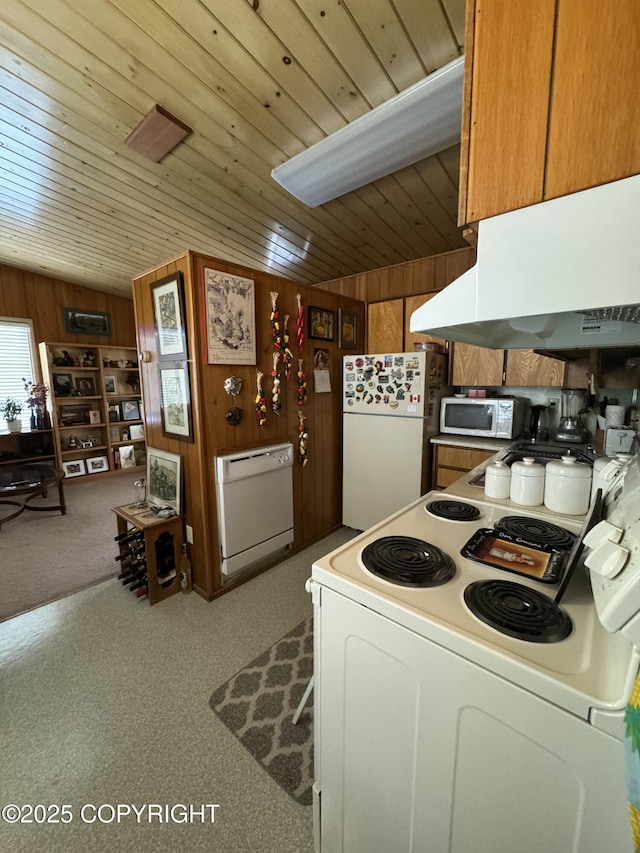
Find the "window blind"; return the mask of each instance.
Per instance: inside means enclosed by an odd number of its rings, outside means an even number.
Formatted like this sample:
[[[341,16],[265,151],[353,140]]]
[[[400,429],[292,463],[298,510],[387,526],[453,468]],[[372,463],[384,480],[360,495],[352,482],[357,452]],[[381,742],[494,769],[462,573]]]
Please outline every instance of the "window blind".
[[[33,346],[33,333],[31,321],[12,318],[0,318],[0,400],[4,400],[9,396],[24,404],[27,396],[23,379],[37,381],[37,375],[35,370]]]

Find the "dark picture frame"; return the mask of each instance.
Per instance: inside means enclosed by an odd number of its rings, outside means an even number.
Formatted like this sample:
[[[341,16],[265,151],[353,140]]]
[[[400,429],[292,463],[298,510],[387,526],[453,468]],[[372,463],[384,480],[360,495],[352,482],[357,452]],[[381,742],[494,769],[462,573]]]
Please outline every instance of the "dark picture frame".
[[[190,442],[194,441],[193,432],[189,377],[188,366],[180,363],[166,363],[158,365],[158,374],[163,436]]]
[[[334,324],[335,314],[332,310],[320,308],[315,306],[309,306],[308,311],[308,332],[309,338],[334,341]]]
[[[167,361],[186,360],[188,356],[184,316],[184,307],[182,275],[179,271],[160,279],[151,285],[157,352],[158,361]]]
[[[75,387],[76,391],[79,396],[96,396],[96,388],[94,376],[76,376],[75,381]]]
[[[88,335],[111,336],[111,315],[106,312],[90,311],[92,310],[69,308],[63,308],[64,327],[66,332],[72,334]]]
[[[338,346],[343,349],[356,350],[358,345],[357,340],[357,316],[356,312],[346,309],[338,309]]]
[[[66,397],[73,396],[74,391],[73,382],[73,375],[70,373],[52,373],[52,379],[53,393],[55,397]]]
[[[60,426],[72,426],[90,424],[90,406],[88,403],[81,405],[63,405],[58,408],[58,418]]]
[[[126,400],[121,402],[120,406],[121,408],[121,419],[123,422],[128,421],[136,421],[141,419],[140,404],[138,400]]]

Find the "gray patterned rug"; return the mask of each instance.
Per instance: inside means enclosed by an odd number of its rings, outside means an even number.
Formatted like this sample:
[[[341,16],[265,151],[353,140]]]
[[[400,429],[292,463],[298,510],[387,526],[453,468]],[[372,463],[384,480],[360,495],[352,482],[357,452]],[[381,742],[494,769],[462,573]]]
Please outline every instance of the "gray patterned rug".
[[[292,725],[292,719],[313,672],[313,644],[312,617],[309,617],[215,691],[209,701],[212,710],[278,784],[294,799],[301,804],[310,805],[312,801],[313,765],[313,696],[308,702],[296,726]]]

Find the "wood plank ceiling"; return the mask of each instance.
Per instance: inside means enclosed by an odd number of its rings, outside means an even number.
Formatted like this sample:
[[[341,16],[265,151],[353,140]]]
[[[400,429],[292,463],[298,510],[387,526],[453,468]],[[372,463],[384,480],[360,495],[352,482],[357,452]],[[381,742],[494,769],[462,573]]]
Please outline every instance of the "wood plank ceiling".
[[[2,0],[0,7],[0,262],[109,292],[131,295],[131,277],[189,248],[310,284],[465,246],[456,224],[459,145],[313,210],[300,203],[271,179],[270,170],[462,54],[465,0],[125,0]],[[152,163],[124,146],[124,139],[156,102],[194,129],[192,134],[159,164]]]

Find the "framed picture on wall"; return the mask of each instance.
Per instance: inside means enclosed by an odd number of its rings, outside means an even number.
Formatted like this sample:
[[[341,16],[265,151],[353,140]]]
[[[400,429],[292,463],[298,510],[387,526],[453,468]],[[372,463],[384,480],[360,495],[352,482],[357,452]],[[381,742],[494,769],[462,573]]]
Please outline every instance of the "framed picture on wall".
[[[187,345],[184,321],[184,314],[182,274],[178,271],[157,281],[151,285],[158,360],[179,360],[187,358]]]
[[[111,319],[109,313],[93,311],[82,309],[63,308],[64,326],[66,332],[73,334],[111,336]]]
[[[308,315],[309,337],[312,338],[334,341],[334,312],[329,310],[323,309],[313,306],[309,306]]]
[[[338,309],[338,344],[340,348],[356,350],[357,346],[357,316],[355,312],[344,309]]]
[[[203,268],[203,276],[206,346],[207,364],[231,364],[256,365],[255,292],[254,280],[209,268]]]
[[[193,442],[190,390],[188,368],[186,364],[158,364],[163,436]]]

